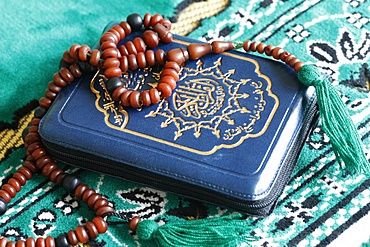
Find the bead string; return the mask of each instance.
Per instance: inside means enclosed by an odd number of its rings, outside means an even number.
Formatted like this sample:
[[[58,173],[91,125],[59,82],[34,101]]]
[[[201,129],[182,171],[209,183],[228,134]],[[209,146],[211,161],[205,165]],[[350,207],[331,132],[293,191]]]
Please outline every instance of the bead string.
[[[136,108],[158,103],[162,98],[169,98],[176,85],[182,65],[189,59],[195,60],[205,55],[212,53],[218,54],[228,50],[242,48],[247,52],[259,52],[283,61],[297,72],[301,69],[303,64],[293,55],[277,47],[247,40],[243,43],[214,41],[210,44],[191,44],[186,48],[175,48],[165,53],[161,48],[154,51],[146,48],[156,48],[160,41],[167,43],[172,43],[171,22],[158,14],[152,16],[148,12],[143,19],[137,14],[133,14],[119,24],[114,26],[100,37],[100,49],[91,50],[87,45],[74,44],[65,52],[59,65],[60,69],[49,83],[44,96],[39,101],[39,106],[34,112],[33,118],[23,133],[24,145],[26,149],[26,158],[24,163],[10,179],[0,188],[0,216],[6,213],[9,203],[32,176],[37,173],[41,173],[55,183],[64,187],[68,192],[84,202],[95,211],[96,216],[91,221],[55,238],[49,236],[45,238],[29,238],[25,240],[10,241],[5,237],[0,237],[0,247],[67,247],[88,241],[107,231],[108,224],[105,218],[115,216],[125,219],[129,224],[130,231],[135,231],[141,219],[137,216],[130,219],[123,215],[117,214],[107,199],[85,184],[78,176],[66,173],[55,164],[44,147],[38,131],[40,121],[51,106],[58,93],[67,85],[83,75],[96,69],[104,69],[104,74],[108,78],[107,88],[115,101],[120,101],[122,105]],[[157,87],[142,91],[128,90],[121,82],[119,78],[123,72],[140,68],[151,67],[157,64],[163,65],[160,82]],[[132,41],[128,41],[124,44],[119,43],[132,32],[141,30],[143,25],[145,29],[141,38],[137,37]]]

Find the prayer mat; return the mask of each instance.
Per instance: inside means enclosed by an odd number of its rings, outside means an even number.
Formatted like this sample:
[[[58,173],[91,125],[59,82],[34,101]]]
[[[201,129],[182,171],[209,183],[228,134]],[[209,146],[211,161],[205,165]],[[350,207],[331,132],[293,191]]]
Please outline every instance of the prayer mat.
[[[159,13],[173,22],[173,32],[203,41],[223,40],[242,41],[248,39],[278,46],[296,55],[300,60],[317,66],[332,77],[332,81],[349,110],[365,147],[367,158],[370,158],[370,82],[370,6],[368,0],[233,0],[137,1],[50,1],[0,1],[1,19],[0,106],[0,185],[4,184],[21,165],[25,155],[21,133],[31,119],[34,110],[58,67],[61,56],[73,43],[92,45],[96,42],[106,24],[113,20],[122,20],[132,13]],[[370,176],[363,174],[352,175],[343,174],[332,150],[330,142],[319,123],[310,135],[302,150],[299,160],[289,183],[286,187],[273,213],[265,218],[247,217],[247,221],[253,226],[250,235],[258,237],[258,241],[241,244],[261,247],[290,246],[368,246],[370,238]],[[41,175],[35,175],[9,203],[9,210],[0,219],[0,235],[15,240],[51,236],[56,237],[93,218],[93,211],[70,195],[61,187],[52,183]],[[72,172],[82,177],[83,181],[110,200],[118,211],[163,223],[181,218],[190,220],[232,214],[232,210],[186,198],[108,176],[60,164],[65,171]],[[154,246],[151,242],[139,242],[136,236],[131,233],[127,224],[112,223],[108,231],[83,246]]]

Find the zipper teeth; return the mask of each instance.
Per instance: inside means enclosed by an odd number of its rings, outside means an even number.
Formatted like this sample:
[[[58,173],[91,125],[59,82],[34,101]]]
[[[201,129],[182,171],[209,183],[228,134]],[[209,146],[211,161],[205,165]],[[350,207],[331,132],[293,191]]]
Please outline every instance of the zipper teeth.
[[[76,164],[72,164],[79,161],[85,164],[89,164],[91,168],[94,168],[90,165],[100,166],[106,168],[110,170],[114,170],[105,163],[96,160],[83,157],[64,152],[57,149],[53,147],[52,143],[44,141],[44,145],[47,150],[56,158],[63,162],[76,166]],[[166,180],[162,178],[161,180],[155,179],[150,176],[146,176],[138,172],[127,166],[125,169],[125,173],[132,176],[141,177],[145,177],[145,181],[151,181],[157,184],[170,184],[171,188],[177,188],[181,190],[185,190],[188,188],[185,186],[178,186],[175,181]],[[235,207],[241,210],[245,211],[245,209],[261,209],[269,205],[272,202],[260,204],[253,204],[253,205],[232,200],[228,200],[226,204],[232,205],[228,207]],[[213,198],[217,198],[225,202],[225,196],[218,195],[213,193],[212,196]],[[207,192],[197,190],[197,193],[201,192],[205,196],[209,196]],[[193,191],[195,188],[189,187],[188,191]],[[80,166],[81,168],[88,169],[88,168],[84,166]],[[253,213],[257,213],[259,211],[253,211]],[[113,174],[106,173],[109,175],[115,175]],[[123,179],[129,179],[128,177]],[[137,182],[141,181],[134,181]]]
[[[291,171],[294,167],[293,163],[298,159],[298,155],[302,148],[295,148],[297,145],[301,147],[309,134],[307,130],[310,129],[315,119],[315,115],[317,115],[316,101],[311,103],[311,105],[308,110],[302,126],[303,126],[299,133],[299,137],[292,143],[291,148],[288,153],[287,158],[284,162],[283,169],[279,179],[268,197],[258,201],[241,202],[236,200],[229,200],[223,195],[219,195],[211,191],[197,190],[197,192],[205,196],[204,201],[211,197],[213,202],[219,200],[230,207],[243,211],[249,210],[247,214],[266,214],[264,209],[271,206],[271,205],[280,195],[287,182],[287,177],[291,175]],[[73,150],[63,147],[57,146],[50,142],[43,140],[45,148],[54,156],[63,162],[65,162],[75,166],[76,161],[89,165],[87,166],[79,166],[86,169],[90,166],[92,171],[93,169],[92,165],[102,168],[110,169],[108,171],[118,171],[112,166],[108,165],[109,162],[88,158],[78,155],[72,154]],[[126,177],[123,178],[130,180],[129,176],[137,177],[141,177],[147,181],[157,184],[161,187],[160,185],[169,185],[173,188],[176,188],[180,191],[194,191],[194,186],[187,186],[183,183],[180,187],[177,182],[172,179],[167,179],[163,176],[159,179],[155,179],[151,176],[146,176],[147,172],[140,171],[127,165],[125,165],[124,169]],[[114,173],[105,172],[109,175],[114,175]],[[140,183],[139,179],[134,181]],[[167,190],[162,187],[161,189]]]

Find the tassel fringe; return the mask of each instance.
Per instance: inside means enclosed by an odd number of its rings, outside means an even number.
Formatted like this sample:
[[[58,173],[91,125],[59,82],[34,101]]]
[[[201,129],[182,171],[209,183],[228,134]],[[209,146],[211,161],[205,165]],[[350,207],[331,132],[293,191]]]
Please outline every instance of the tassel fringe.
[[[178,246],[197,247],[208,246],[206,247],[217,246],[236,246],[241,243],[254,241],[258,240],[258,238],[245,233],[253,230],[246,220],[241,219],[241,214],[234,214],[234,215],[196,220],[180,220],[172,222],[159,226],[155,221],[147,220],[140,222],[137,228],[136,233],[141,240],[154,240],[158,245],[168,247]]]
[[[297,74],[299,79],[305,86],[315,86],[317,98],[323,129],[330,139],[333,150],[337,158],[343,169],[348,171],[352,174],[359,173],[366,173],[370,172],[370,167],[365,155],[359,135],[351,119],[347,108],[341,99],[338,93],[327,77],[320,73],[316,67],[312,65],[304,65]],[[343,166],[341,163],[342,160],[345,165]]]

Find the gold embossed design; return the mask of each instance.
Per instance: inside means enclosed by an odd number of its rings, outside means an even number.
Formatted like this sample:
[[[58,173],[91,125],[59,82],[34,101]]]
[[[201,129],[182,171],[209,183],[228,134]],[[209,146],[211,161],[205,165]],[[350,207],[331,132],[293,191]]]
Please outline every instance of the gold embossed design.
[[[184,67],[181,73],[179,83],[170,100],[163,100],[158,104],[142,111],[140,117],[146,117],[130,125],[130,112],[137,111],[133,109],[126,110],[118,103],[112,101],[105,87],[105,79],[101,74],[91,81],[91,89],[96,95],[96,106],[98,110],[104,113],[106,123],[109,127],[156,142],[203,155],[209,155],[223,148],[233,148],[240,145],[249,138],[257,138],[265,133],[279,105],[279,99],[271,90],[272,84],[270,78],[260,72],[258,63],[253,59],[229,53],[216,59],[211,65],[207,60],[207,67],[200,59],[194,67]],[[150,70],[139,70],[141,71],[123,75],[122,79],[127,81],[128,88],[143,89],[144,85],[151,81],[150,86],[155,86],[160,74]],[[240,79],[237,69],[228,69],[224,71],[223,60],[227,57],[237,60],[244,60],[243,64],[250,63],[255,67],[253,73],[239,72],[243,75]],[[158,134],[150,131],[144,132],[138,125],[155,125],[163,129],[163,138]],[[193,145],[199,142],[203,145]],[[96,90],[98,84],[100,88]]]

